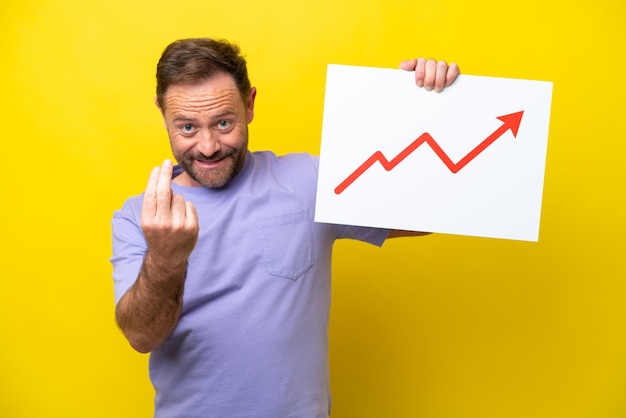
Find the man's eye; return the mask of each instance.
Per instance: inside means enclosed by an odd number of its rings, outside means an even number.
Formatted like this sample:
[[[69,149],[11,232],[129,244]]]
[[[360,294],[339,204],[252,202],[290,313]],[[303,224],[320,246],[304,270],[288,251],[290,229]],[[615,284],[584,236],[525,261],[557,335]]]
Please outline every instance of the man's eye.
[[[186,125],[182,125],[181,130],[184,133],[191,133],[193,130],[193,125],[189,124],[184,124]]]
[[[227,129],[231,126],[231,122],[227,120],[220,120],[218,123],[219,128],[222,129]]]

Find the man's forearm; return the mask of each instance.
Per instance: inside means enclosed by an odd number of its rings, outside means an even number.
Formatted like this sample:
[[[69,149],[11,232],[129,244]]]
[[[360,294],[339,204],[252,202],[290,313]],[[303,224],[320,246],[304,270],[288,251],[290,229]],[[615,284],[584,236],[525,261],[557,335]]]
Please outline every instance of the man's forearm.
[[[162,266],[147,254],[137,279],[134,284],[118,303],[116,309],[116,319],[119,326],[134,349],[143,353],[149,352],[160,346],[171,333],[178,321],[182,307],[182,299],[187,266],[186,262],[173,266]]]

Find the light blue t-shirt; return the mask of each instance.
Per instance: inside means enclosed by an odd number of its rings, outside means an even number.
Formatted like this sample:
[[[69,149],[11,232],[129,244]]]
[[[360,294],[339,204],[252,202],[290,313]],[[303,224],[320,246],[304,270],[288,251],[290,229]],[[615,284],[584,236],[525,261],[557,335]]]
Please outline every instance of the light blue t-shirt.
[[[330,301],[331,252],[334,240],[348,237],[381,246],[388,234],[387,230],[317,223],[313,221],[317,180],[318,158],[307,154],[291,154],[279,157],[269,152],[248,153],[243,170],[222,189],[172,185],[173,192],[194,203],[199,215],[200,232],[197,245],[190,257],[184,291],[182,316],[172,334],[150,357],[150,377],[155,389],[155,417],[234,418],[242,417],[285,418],[315,418],[328,416],[330,407],[327,335]],[[147,245],[139,225],[143,195],[129,198],[113,218],[113,263],[116,303],[137,279]],[[177,166],[174,176],[181,172]]]

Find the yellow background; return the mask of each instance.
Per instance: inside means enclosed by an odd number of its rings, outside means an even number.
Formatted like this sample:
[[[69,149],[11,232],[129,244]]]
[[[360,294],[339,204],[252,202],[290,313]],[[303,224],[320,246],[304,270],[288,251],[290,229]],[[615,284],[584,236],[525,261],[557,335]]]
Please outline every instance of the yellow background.
[[[344,241],[335,247],[331,342],[333,417],[392,417],[570,417],[617,418],[626,416],[626,220],[624,160],[626,150],[624,128],[626,9],[623,0],[499,2],[495,1],[313,0],[152,1],[8,0],[0,4],[0,109],[4,175],[0,213],[2,241],[2,294],[0,305],[0,417],[149,417],[152,412],[152,390],[147,377],[147,357],[133,352],[114,323],[110,254],[110,217],[127,196],[142,192],[150,169],[171,154],[159,114],[153,104],[155,64],[164,46],[174,39],[195,36],[223,37],[239,42],[248,58],[252,82],[258,89],[256,117],[251,127],[251,149],[319,152],[326,63],[396,67],[401,59],[422,56],[456,60],[465,74],[548,80],[555,82],[539,244],[443,235],[389,242],[381,249]]]

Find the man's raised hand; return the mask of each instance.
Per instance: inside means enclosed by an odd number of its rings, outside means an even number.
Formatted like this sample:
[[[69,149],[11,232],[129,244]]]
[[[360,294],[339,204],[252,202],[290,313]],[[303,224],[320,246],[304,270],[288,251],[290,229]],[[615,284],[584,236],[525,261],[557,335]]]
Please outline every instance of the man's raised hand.
[[[171,188],[171,184],[173,165],[171,160],[165,160],[160,168],[156,166],[151,173],[144,195],[141,217],[141,227],[144,233],[148,246],[148,255],[161,266],[177,267],[181,263],[186,263],[197,242],[199,227],[197,213],[193,203],[185,201],[182,196],[173,194]]]
[[[161,345],[171,333],[177,323],[182,311],[183,293],[189,256],[195,247],[198,238],[199,228],[197,213],[193,204],[184,200],[182,196],[173,194],[171,188],[173,165],[170,160],[166,160],[161,167],[155,167],[150,176],[144,195],[141,217],[141,225],[147,244],[147,252],[137,279],[133,285],[118,302],[116,310],[116,317],[118,324],[134,348],[138,351],[144,353],[152,351]]]

